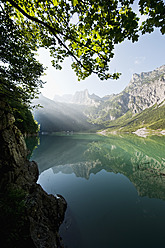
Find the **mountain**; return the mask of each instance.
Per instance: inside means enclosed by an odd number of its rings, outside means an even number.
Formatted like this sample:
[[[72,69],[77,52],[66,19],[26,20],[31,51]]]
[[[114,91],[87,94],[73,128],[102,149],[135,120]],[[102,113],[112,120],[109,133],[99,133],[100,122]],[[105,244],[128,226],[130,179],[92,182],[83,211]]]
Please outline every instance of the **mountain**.
[[[55,95],[53,100],[57,102],[69,103],[82,105],[91,106],[95,106],[95,107],[99,106],[102,100],[100,97],[94,94],[90,95],[87,89],[83,91],[79,91],[77,92],[73,95],[68,95],[70,94],[66,95],[68,94],[61,96]]]
[[[119,130],[123,132],[134,132],[139,129],[146,129],[146,128],[150,130],[161,130],[165,129],[165,101],[164,101],[159,105],[156,104],[149,108],[147,108],[138,114],[132,115],[131,111],[129,111],[125,114],[119,118],[106,124],[107,131],[112,131]],[[148,130],[145,130],[145,134],[146,132]]]
[[[39,98],[39,99],[34,100],[33,103],[35,105],[39,104],[42,105],[42,108],[35,109],[33,112],[34,117],[40,125],[40,128],[41,132],[50,132],[69,131],[86,131],[86,130],[90,131],[98,129],[98,126],[88,122],[87,117],[83,112],[85,108],[85,106],[84,105],[72,104],[57,102],[56,102],[45,97],[41,94]]]
[[[151,107],[155,104],[160,104],[165,98],[165,65],[164,65],[159,68],[153,71],[139,74],[134,74],[128,86],[125,90],[125,92],[129,94],[129,102],[128,106],[130,110],[131,109],[133,113],[139,113],[143,110],[147,108]]]
[[[41,127],[41,131],[49,131],[53,132],[58,131],[95,131],[98,129],[119,130],[133,132],[140,128],[159,129],[165,129],[165,65],[164,65],[150,72],[143,72],[140,74],[133,74],[131,81],[125,89],[121,93],[117,94],[108,95],[102,98],[94,94],[90,95],[87,90],[77,92],[73,95],[55,96],[53,101],[41,95],[39,99],[35,100],[35,104],[41,104],[44,108],[33,111],[35,118],[39,123]]]
[[[99,107],[93,108],[90,112],[88,109],[87,114],[90,121],[96,123],[103,124],[107,127],[115,129],[118,128],[118,129],[130,125],[134,126],[133,130],[137,128],[137,124],[143,126],[142,124],[148,123],[148,125],[155,129],[156,125],[153,124],[159,124],[157,128],[165,128],[165,116],[164,112],[165,96],[165,65],[164,65],[151,72],[144,72],[140,74],[134,74],[128,86],[119,94],[117,94],[105,99]],[[136,120],[139,118],[139,121]]]

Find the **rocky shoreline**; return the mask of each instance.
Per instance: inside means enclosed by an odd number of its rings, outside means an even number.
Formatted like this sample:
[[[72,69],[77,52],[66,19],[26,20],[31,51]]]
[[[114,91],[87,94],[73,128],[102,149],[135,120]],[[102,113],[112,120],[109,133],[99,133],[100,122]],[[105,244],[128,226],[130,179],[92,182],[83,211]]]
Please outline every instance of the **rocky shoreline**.
[[[150,130],[144,127],[145,128],[141,128],[137,130],[134,132],[132,132],[138,136],[142,137],[146,137],[152,135],[165,135],[165,130]]]
[[[25,247],[25,242],[27,247],[48,248],[58,248],[63,247],[58,231],[60,226],[63,221],[67,205],[65,199],[59,195],[56,197],[52,195],[48,195],[37,182],[39,174],[37,164],[33,161],[31,162],[27,160],[27,150],[23,136],[19,130],[14,124],[14,118],[8,105],[4,101],[0,101],[0,145],[1,149],[0,154],[0,192],[1,196],[0,205],[0,220],[2,233],[1,242],[0,241],[1,247],[18,247]],[[8,222],[10,227],[14,225],[12,231],[8,233],[5,232],[5,226]],[[22,224],[17,228],[17,223],[13,223],[11,216]],[[7,204],[5,202],[4,198],[8,199]],[[13,210],[12,206],[17,206]],[[7,198],[8,194],[10,198]],[[21,198],[21,201],[17,200]],[[11,205],[10,209],[8,205]],[[10,211],[7,211],[8,207]]]
[[[135,134],[140,137],[144,137],[144,138],[148,136],[155,135],[161,135],[159,136],[165,135],[165,130],[154,130],[148,129],[144,127],[145,128],[141,128],[135,131],[136,132],[131,132],[130,133]],[[108,136],[108,134],[116,135],[119,134],[125,133],[129,133],[129,132],[122,132],[120,128],[118,131],[116,130],[109,132],[111,131],[104,130],[97,132],[97,133],[101,135]]]

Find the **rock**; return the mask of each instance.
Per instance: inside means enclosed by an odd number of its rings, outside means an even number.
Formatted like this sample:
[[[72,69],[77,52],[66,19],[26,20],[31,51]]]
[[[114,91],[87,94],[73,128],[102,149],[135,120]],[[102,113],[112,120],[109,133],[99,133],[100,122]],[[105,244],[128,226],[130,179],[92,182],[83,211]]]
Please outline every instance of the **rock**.
[[[58,232],[59,227],[63,220],[65,211],[66,209],[66,203],[64,199],[62,198],[57,198],[52,195],[48,195],[41,187],[40,185],[33,184],[33,185],[30,190],[32,190],[31,191],[26,200],[26,204],[28,216],[29,216],[30,224],[30,230],[32,239],[34,242],[35,246],[39,248],[41,247],[52,248],[61,247],[60,244],[60,238]]]
[[[126,88],[120,93],[115,95],[111,95],[108,99],[108,97],[103,98],[98,107],[97,106],[89,111],[88,112],[88,118],[91,122],[94,121],[94,123],[104,123],[105,121],[109,121],[114,120],[122,116],[127,113],[129,114],[132,113],[132,115],[139,113],[148,108],[153,106],[154,104],[158,106],[165,100],[165,65],[164,65],[150,72],[143,72],[139,74],[134,73],[130,82]]]
[[[128,105],[129,109],[131,109],[133,113],[138,113],[145,109],[150,107],[154,105],[155,104],[160,104],[165,98],[165,81],[164,77],[165,73],[165,65],[164,65],[152,71],[139,74],[133,74],[133,76],[128,86],[125,90],[125,91],[129,93],[129,101]]]
[[[0,160],[0,193],[5,196],[9,192],[22,192],[24,196],[23,203],[24,201],[23,210],[24,216],[20,215],[24,222],[23,226],[26,231],[25,235],[28,239],[27,244],[30,244],[29,247],[50,248],[62,247],[59,234],[58,233],[59,227],[63,220],[66,208],[66,202],[63,197],[60,196],[56,197],[52,195],[48,195],[37,182],[39,174],[37,164],[33,161],[31,162],[27,160],[27,148],[23,136],[17,127],[14,126],[14,118],[11,110],[7,104],[3,101],[0,101],[0,143],[1,147]],[[12,247],[12,246],[4,243],[4,247]],[[20,242],[19,247],[25,247]],[[20,204],[16,202],[18,206]],[[3,204],[0,206],[0,210]],[[17,214],[17,209],[15,209],[15,210]],[[21,230],[19,230],[19,231],[21,235]]]
[[[100,97],[94,94],[90,95],[87,89],[83,90],[85,91],[78,91],[73,95],[65,95],[61,96],[55,95],[53,100],[56,102],[67,103],[69,103],[87,106],[95,106],[95,107],[99,106],[102,100]]]

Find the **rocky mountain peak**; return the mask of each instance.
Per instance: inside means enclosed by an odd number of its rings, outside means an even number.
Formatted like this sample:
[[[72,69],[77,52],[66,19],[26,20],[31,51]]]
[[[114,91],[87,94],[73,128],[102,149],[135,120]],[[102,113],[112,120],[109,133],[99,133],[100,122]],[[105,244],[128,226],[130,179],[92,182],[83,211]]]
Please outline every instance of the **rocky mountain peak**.
[[[83,91],[77,91],[73,96],[72,100],[74,103],[81,104],[88,101],[90,99],[88,90],[86,89]]]
[[[57,102],[70,103],[81,105],[94,106],[98,106],[100,104],[101,98],[98,96],[94,94],[90,95],[87,89],[83,90],[85,91],[78,91],[73,95],[64,95],[60,97],[60,96],[55,95],[54,100],[55,101]]]
[[[86,89],[83,91],[76,92],[72,99],[72,102],[78,104],[85,105],[94,106],[98,106],[99,104],[97,96],[93,95],[95,94],[91,95],[90,95],[87,89]]]
[[[138,113],[141,113],[142,111],[155,105],[158,108],[165,104],[165,65],[164,65],[154,70],[147,72],[143,72],[139,74],[135,73],[132,78],[128,86],[121,93],[117,94],[108,95],[102,98],[94,94],[90,95],[87,89],[86,90],[77,92],[73,95],[63,95],[66,97],[60,97],[60,104],[58,97],[54,97],[54,103],[52,100],[50,104],[45,100],[43,106],[45,106],[51,110],[51,116],[56,116],[55,122],[60,119],[62,115],[67,116],[67,121],[71,116],[72,111],[72,118],[74,115],[74,120],[70,120],[71,128],[64,128],[61,130],[72,130],[73,123],[77,123],[81,118],[85,121],[90,121],[91,125],[95,124],[99,125],[102,123],[115,120],[127,114],[126,119],[128,115],[129,116],[133,116]],[[75,115],[76,111],[79,111],[78,115]],[[64,120],[63,123],[67,123]],[[59,121],[59,127],[61,124]]]
[[[132,78],[128,86],[119,94],[114,95],[107,98],[106,97],[102,98],[102,102],[98,109],[93,110],[93,113],[88,116],[96,122],[96,119],[98,123],[111,120],[114,120],[122,116],[128,112],[132,112],[133,115],[141,112],[147,108],[149,108],[156,104],[159,106],[165,99],[165,65],[164,65],[152,71],[148,72],[143,72],[139,74],[133,74]]]
[[[147,72],[143,72],[139,74],[135,73],[134,73],[130,82],[126,88],[126,91],[132,90],[134,87],[138,86],[138,87],[143,85],[146,84],[152,83],[154,81],[159,80],[163,80],[161,79],[165,78],[165,65],[163,65],[160,67],[155,69],[155,70]]]
[[[129,84],[126,88],[125,90],[129,95],[129,101],[128,108],[132,110],[133,113],[138,113],[145,109],[154,105],[155,104],[160,104],[165,98],[165,65],[162,66],[152,71],[148,72],[143,72],[139,74],[135,73],[136,74],[133,74],[132,78]]]

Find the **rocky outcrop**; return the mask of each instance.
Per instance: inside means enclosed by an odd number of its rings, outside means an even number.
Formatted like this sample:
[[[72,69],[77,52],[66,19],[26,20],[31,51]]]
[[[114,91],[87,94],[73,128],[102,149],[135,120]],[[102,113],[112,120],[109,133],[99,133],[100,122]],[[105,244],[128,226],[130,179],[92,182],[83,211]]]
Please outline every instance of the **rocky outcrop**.
[[[154,106],[152,105],[157,104],[159,105],[165,98],[165,66],[162,66],[153,71],[139,74],[134,74],[128,86],[125,90],[129,95],[129,99],[128,108],[132,110],[133,113],[138,113],[149,107]]]
[[[55,95],[53,100],[56,102],[69,103],[81,105],[92,106],[96,107],[99,106],[102,101],[102,99],[98,96],[94,94],[90,95],[87,89],[83,91],[78,91],[73,95],[65,95],[61,96]]]
[[[78,92],[76,92],[72,99],[72,102],[77,104],[90,106],[94,106],[96,107],[100,105],[101,100],[102,99],[97,96],[93,94],[94,95],[90,95],[87,89],[86,90]]]
[[[140,74],[134,73],[131,80],[127,87],[119,94],[108,96],[110,97],[102,98],[101,104],[90,112],[90,114],[88,114],[88,118],[96,123],[100,123],[102,122],[114,120],[124,115],[129,111],[133,115],[141,112],[147,108],[151,107],[155,104],[160,105],[165,99],[165,65],[164,65],[151,72],[143,72]]]
[[[108,121],[113,121],[125,115],[124,119],[130,118],[146,109],[151,107],[154,105],[159,106],[165,104],[165,65],[164,65],[151,72],[143,72],[140,74],[134,73],[128,86],[121,93],[117,94],[108,95],[102,98],[93,94],[89,94],[88,90],[77,92],[73,95],[64,95],[63,97],[55,96],[54,101],[47,99],[41,95],[39,99],[36,101],[36,105],[40,104],[45,108],[34,111],[34,115],[36,120],[40,123],[41,131],[47,132],[66,131],[87,131],[92,130],[94,131],[103,128],[103,126],[107,127]]]
[[[36,183],[39,175],[37,164],[33,161],[32,163],[26,159],[27,155],[27,151],[24,139],[18,128],[14,126],[14,118],[9,107],[4,101],[0,101],[0,145],[1,149],[0,156],[0,192],[3,197],[10,192],[23,192],[24,198],[22,202],[24,203],[22,207],[24,214],[20,218],[25,222],[22,224],[24,230],[19,230],[20,236],[22,235],[21,231],[24,231],[24,235],[26,236],[26,243],[31,245],[28,247],[49,248],[62,247],[62,246],[58,232],[59,227],[63,220],[66,208],[66,202],[62,196],[57,196],[49,195]],[[1,217],[2,215],[2,207],[4,205],[3,200],[0,205]],[[8,244],[4,244],[4,247],[15,247],[14,245]],[[16,247],[26,247],[19,243]],[[17,209],[14,209],[15,213],[17,214]],[[14,231],[18,233],[18,230]],[[10,236],[9,232],[8,236]]]

